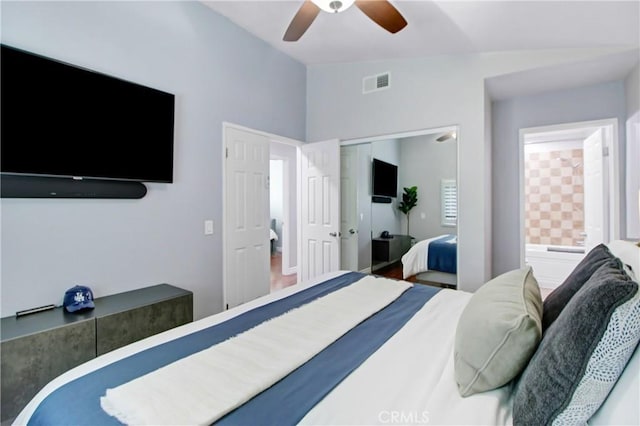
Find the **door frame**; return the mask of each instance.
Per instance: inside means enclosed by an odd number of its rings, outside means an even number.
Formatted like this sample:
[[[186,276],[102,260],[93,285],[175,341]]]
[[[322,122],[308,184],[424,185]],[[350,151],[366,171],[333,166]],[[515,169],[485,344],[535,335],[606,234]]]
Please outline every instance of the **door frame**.
[[[458,194],[460,193],[460,163],[459,146],[462,131],[460,124],[451,124],[444,126],[414,130],[371,136],[361,137],[359,138],[340,140],[340,147],[345,146],[365,144],[388,139],[402,139],[411,137],[428,135],[440,133],[456,132],[456,179],[458,187]],[[459,216],[456,224],[458,247],[456,259],[458,270],[461,264],[459,247],[460,243],[459,220]],[[359,272],[371,273],[372,261],[370,258],[368,267],[361,270]],[[370,240],[373,238],[372,229],[369,229],[367,234]],[[460,210],[460,199],[458,195],[458,212]]]
[[[226,227],[229,219],[227,216],[227,209],[223,206],[227,206],[226,175],[226,163],[227,131],[231,128],[264,136],[269,139],[269,143],[272,141],[289,145],[295,146],[298,151],[303,143],[293,139],[228,122],[222,122],[222,142],[221,146],[222,178],[222,226],[222,262],[223,294],[223,310],[227,310],[228,302],[228,297],[229,291],[227,287],[228,282],[227,277],[228,272],[226,268],[227,264],[226,260],[228,255],[226,246],[227,234]],[[297,201],[296,209],[300,208],[299,190],[298,188]]]
[[[520,268],[525,267],[526,246],[525,229],[525,214],[524,207],[525,203],[524,188],[524,153],[525,137],[530,134],[567,131],[590,128],[602,128],[609,152],[605,163],[606,169],[605,175],[608,181],[605,187],[608,208],[606,212],[608,237],[610,241],[620,239],[620,177],[618,172],[620,163],[619,153],[618,118],[566,123],[552,125],[524,128],[519,129],[518,156],[519,166],[518,170],[519,188],[519,230]]]

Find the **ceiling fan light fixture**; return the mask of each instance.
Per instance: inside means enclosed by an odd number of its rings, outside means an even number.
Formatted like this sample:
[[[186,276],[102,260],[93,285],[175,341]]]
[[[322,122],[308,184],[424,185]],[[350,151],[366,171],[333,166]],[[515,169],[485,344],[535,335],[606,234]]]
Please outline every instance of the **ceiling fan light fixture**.
[[[315,4],[323,10],[330,13],[338,13],[343,11],[347,9],[352,6],[355,0],[310,0]]]

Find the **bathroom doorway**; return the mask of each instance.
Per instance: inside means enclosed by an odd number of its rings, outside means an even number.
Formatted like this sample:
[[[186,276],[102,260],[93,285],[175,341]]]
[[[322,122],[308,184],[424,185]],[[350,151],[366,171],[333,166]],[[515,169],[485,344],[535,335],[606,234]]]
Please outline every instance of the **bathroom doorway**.
[[[600,243],[607,242],[616,237],[617,227],[614,219],[618,213],[616,197],[619,192],[616,172],[617,158],[617,124],[615,120],[604,120],[596,122],[578,123],[520,130],[521,152],[521,210],[522,248],[521,263],[531,265],[541,288],[552,289],[560,285],[590,249]]]

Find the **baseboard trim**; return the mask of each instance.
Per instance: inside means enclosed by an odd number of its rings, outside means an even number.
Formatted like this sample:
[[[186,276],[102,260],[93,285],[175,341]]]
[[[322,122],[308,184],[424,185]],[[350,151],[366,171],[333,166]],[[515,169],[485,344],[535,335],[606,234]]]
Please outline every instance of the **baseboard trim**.
[[[283,268],[282,270],[282,274],[284,275],[288,275],[297,274],[297,266],[292,266],[294,267]]]

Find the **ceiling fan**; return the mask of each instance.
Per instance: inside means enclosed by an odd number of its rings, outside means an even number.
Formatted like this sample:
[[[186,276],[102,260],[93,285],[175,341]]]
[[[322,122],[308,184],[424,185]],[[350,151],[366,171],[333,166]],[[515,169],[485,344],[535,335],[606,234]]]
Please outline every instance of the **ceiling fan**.
[[[407,22],[394,6],[386,0],[305,0],[287,29],[283,38],[284,41],[296,41],[305,33],[321,10],[331,13],[337,13],[345,10],[354,4],[372,20],[391,33],[395,33],[403,29],[407,24]]]

